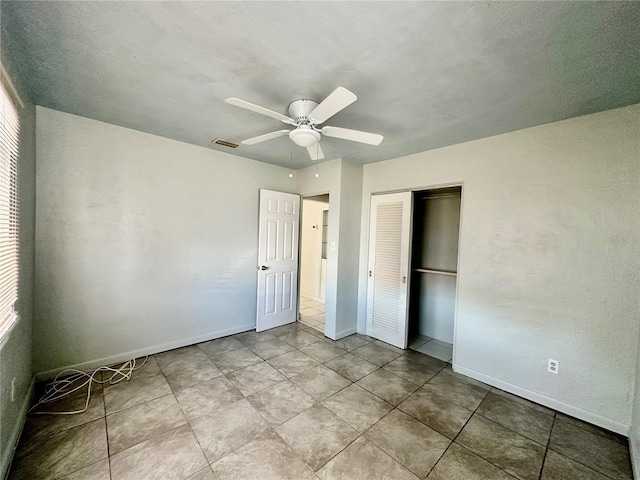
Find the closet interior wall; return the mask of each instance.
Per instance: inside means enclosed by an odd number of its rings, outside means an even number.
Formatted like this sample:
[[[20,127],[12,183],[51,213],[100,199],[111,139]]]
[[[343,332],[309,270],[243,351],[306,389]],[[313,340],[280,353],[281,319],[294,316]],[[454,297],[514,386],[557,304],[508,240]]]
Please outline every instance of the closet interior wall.
[[[461,199],[461,187],[450,187],[433,190],[414,192],[413,226],[411,266],[411,283],[409,317],[409,346],[418,336],[427,337],[448,344],[453,344],[456,291],[458,247]]]

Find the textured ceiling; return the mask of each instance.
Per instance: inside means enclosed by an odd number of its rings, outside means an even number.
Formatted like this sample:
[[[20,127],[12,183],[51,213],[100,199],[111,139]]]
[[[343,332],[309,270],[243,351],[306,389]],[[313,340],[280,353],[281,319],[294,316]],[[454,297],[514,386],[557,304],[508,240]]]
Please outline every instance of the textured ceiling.
[[[325,123],[383,134],[386,138],[378,148],[327,137],[321,143],[327,159],[339,157],[367,163],[640,102],[640,2],[628,2],[116,2],[0,2],[3,55],[26,85],[32,101],[39,105],[287,167],[300,168],[311,164],[306,150],[294,145],[287,137],[233,150],[210,145],[215,136],[236,142],[285,127],[283,123],[223,103],[232,95],[286,114],[287,104],[298,97],[321,100],[339,85],[358,94],[358,101]]]

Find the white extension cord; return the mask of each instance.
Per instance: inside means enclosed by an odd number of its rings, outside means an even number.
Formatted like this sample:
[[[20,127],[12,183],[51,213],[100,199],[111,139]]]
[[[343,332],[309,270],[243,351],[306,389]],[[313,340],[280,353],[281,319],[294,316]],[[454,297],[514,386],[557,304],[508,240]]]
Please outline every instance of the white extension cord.
[[[137,361],[133,359],[126,362],[121,366],[117,368],[106,366],[100,367],[91,372],[85,372],[73,369],[66,369],[59,373],[45,388],[45,392],[36,404],[29,409],[29,414],[69,415],[83,413],[88,409],[91,395],[91,389],[93,382],[100,384],[108,383],[114,385],[124,380],[130,380],[134,371],[139,369],[149,360],[147,355],[140,365],[136,365]],[[56,412],[50,411],[33,411],[40,406],[54,402],[79,390],[87,386],[87,395],[84,408],[80,410]],[[95,377],[101,372],[112,372],[111,376],[105,380],[99,380]],[[73,384],[84,377],[86,379],[75,387]]]

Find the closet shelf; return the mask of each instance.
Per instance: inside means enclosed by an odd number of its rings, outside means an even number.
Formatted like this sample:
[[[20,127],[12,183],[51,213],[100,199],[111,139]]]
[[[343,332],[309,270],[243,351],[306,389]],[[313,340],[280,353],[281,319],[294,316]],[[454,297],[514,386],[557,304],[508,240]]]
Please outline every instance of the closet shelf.
[[[442,270],[425,269],[419,268],[414,269],[415,272],[438,274],[450,276],[457,276],[457,272],[446,271]]]

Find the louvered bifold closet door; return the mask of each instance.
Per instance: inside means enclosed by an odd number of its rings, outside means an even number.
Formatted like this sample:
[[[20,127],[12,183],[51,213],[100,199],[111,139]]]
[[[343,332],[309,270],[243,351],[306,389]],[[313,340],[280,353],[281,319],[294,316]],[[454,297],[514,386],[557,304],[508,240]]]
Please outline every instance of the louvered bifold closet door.
[[[401,193],[374,195],[371,199],[371,209],[369,247],[369,262],[367,298],[367,335],[371,336],[400,348],[407,348],[408,280],[411,227],[411,213],[412,199],[411,192]]]
[[[3,83],[0,82],[0,341],[15,321],[16,316],[14,308],[18,293],[18,249],[19,245],[18,228],[18,180],[19,124],[18,110]]]

